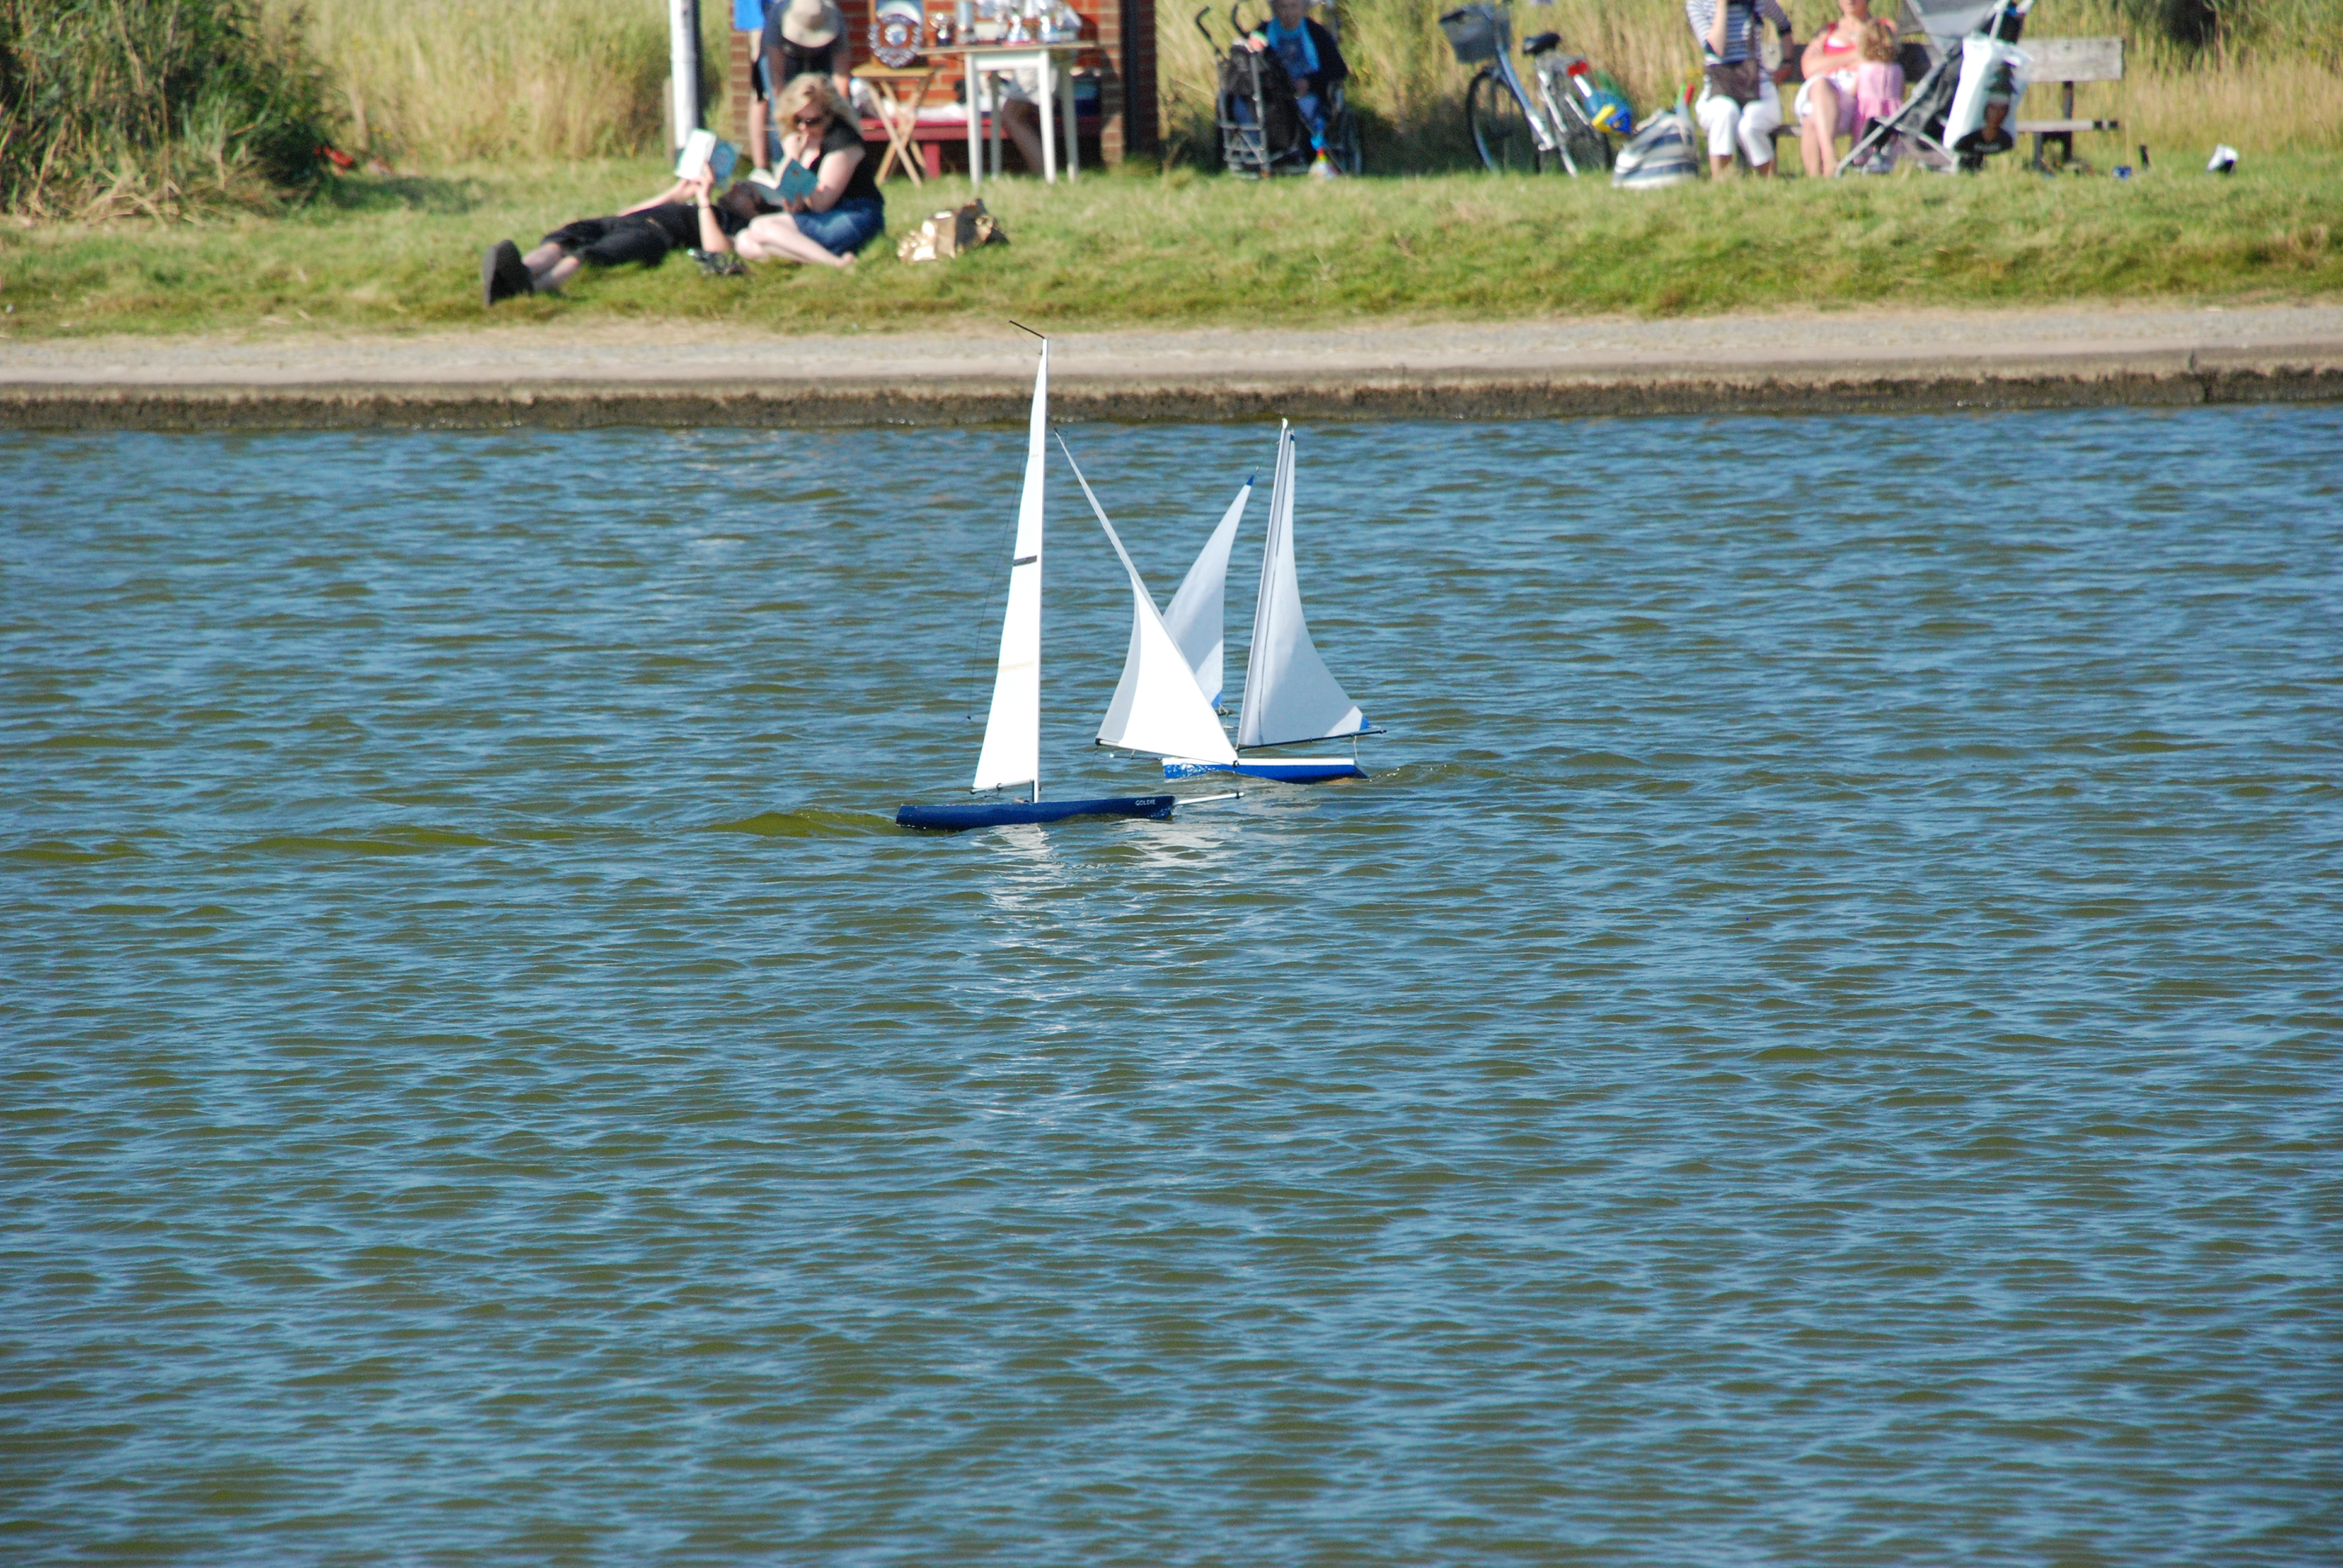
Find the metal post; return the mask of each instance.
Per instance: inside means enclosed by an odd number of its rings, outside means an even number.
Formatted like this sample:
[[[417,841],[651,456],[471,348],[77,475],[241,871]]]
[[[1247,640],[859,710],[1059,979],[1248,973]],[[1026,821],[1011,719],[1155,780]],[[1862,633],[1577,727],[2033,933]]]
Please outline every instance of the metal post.
[[[698,24],[698,0],[669,0],[670,35],[670,148],[680,149],[691,132],[701,127]]]

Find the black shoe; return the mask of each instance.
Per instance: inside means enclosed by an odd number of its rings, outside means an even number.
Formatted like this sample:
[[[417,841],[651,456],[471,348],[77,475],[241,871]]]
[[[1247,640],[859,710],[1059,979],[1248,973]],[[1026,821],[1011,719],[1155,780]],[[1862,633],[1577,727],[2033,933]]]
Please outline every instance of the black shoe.
[[[491,307],[501,298],[528,295],[534,291],[533,280],[516,245],[509,239],[499,242],[487,252],[482,263],[483,307]]]

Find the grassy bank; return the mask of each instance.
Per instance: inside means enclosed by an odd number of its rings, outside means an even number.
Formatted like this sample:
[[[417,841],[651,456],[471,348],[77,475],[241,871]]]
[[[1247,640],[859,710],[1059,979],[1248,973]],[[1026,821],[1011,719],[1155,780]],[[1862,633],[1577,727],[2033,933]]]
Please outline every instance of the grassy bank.
[[[395,331],[478,323],[705,322],[763,330],[936,328],[1013,317],[1040,326],[1484,319],[1604,312],[1705,313],[1886,303],[1981,306],[2095,301],[2291,299],[2343,296],[2343,156],[2297,155],[2262,157],[2227,180],[2165,166],[2135,180],[2032,176],[2009,165],[1980,177],[1705,183],[1639,196],[1567,178],[1495,180],[1478,175],[1262,186],[1189,172],[1088,177],[1071,188],[1011,179],[986,190],[1015,241],[945,266],[905,266],[882,244],[850,276],[769,267],[743,281],[703,279],[688,260],[587,276],[564,297],[513,302],[484,315],[477,297],[479,250],[506,235],[526,242],[570,216],[610,210],[658,186],[662,167],[651,159],[536,166],[484,166],[438,179],[342,179],[318,205],[288,217],[182,225],[118,223],[0,230],[0,296],[7,337],[332,327]],[[892,231],[966,193],[955,181],[921,196],[890,185]]]

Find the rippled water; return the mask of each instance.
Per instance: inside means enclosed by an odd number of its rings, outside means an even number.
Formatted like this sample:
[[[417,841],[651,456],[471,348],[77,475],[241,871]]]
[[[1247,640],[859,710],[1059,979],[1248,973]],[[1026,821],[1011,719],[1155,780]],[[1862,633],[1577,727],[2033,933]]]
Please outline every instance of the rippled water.
[[[959,799],[977,748],[1021,454],[1015,430],[0,438],[0,787],[1,1555],[13,1560],[1398,1563],[2331,1563],[2343,1553],[2343,409],[1334,427],[1302,431],[1299,552],[1320,647],[1387,737],[1360,785],[1254,789],[1174,819],[929,838],[888,824],[900,802]],[[1053,793],[1148,788],[1149,770],[1090,748],[1127,636],[1127,590],[1062,470],[1054,475],[1043,723]],[[1161,598],[1273,431],[1256,426],[1071,432]],[[1257,499],[1231,578],[1239,649],[1263,513]]]

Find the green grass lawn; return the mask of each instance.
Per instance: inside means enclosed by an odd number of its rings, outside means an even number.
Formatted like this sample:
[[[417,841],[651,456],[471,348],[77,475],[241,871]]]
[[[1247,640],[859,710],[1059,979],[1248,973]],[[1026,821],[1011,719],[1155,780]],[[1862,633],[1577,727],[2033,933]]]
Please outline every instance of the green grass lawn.
[[[1006,318],[1065,327],[1516,318],[1604,312],[1675,315],[1895,302],[1986,306],[2156,300],[2282,301],[2343,295],[2343,156],[2269,156],[2228,179],[2164,166],[2137,178],[2035,176],[2009,158],[1981,176],[1717,182],[1631,195],[1597,181],[1464,175],[1260,185],[1182,170],[1087,176],[1071,187],[1011,177],[985,192],[1014,242],[946,264],[902,265],[891,243],[927,213],[965,198],[966,184],[889,185],[890,232],[851,274],[770,266],[744,280],[705,279],[689,261],[586,275],[563,297],[508,303],[486,317],[477,297],[480,250],[508,235],[527,246],[568,217],[614,211],[660,186],[663,167],[653,160],[458,170],[438,177],[349,178],[292,216],[161,226],[150,224],[0,228],[0,330],[15,338],[121,332],[264,334],[285,327],[399,332],[492,319],[507,323],[700,322],[764,330],[940,329]]]

